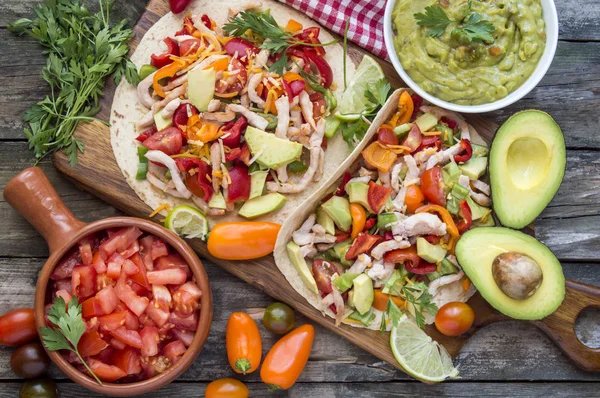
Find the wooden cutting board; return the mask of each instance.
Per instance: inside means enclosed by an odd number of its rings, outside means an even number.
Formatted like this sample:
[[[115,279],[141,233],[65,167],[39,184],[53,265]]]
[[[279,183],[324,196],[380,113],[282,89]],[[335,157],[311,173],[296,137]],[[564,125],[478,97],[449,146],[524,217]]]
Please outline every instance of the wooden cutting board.
[[[79,156],[79,163],[72,168],[65,154],[57,153],[53,159],[57,169],[75,181],[78,186],[96,195],[126,213],[138,217],[147,218],[152,211],[134,192],[126,182],[115,160],[111,146],[109,128],[99,123],[80,124],[75,134],[85,145],[85,152]],[[276,299],[287,303],[309,318],[349,340],[353,343],[394,366],[399,367],[389,348],[389,334],[346,326],[336,327],[332,319],[325,317],[292,288],[276,267],[273,257],[269,256],[254,261],[234,262],[217,259],[209,255],[204,242],[192,239],[189,244],[203,257],[209,259],[226,270]],[[579,313],[588,306],[600,306],[600,289],[569,282],[567,282],[567,295],[563,304],[555,314],[535,324],[549,335],[577,365],[587,370],[600,371],[600,349],[589,349],[579,342],[574,332],[574,323]],[[441,335],[434,327],[429,326],[426,331],[433,338],[445,346],[454,358],[468,338],[480,328],[490,323],[508,319],[494,309],[477,293],[468,303],[475,309],[475,324],[468,333],[460,337],[449,337]],[[134,29],[135,37],[130,46],[133,51],[147,30],[163,15],[169,12],[167,0],[151,0]],[[466,115],[467,121],[490,143],[497,126],[479,115]],[[102,108],[98,118],[108,120],[115,88],[113,83],[108,81],[104,96],[101,102]],[[378,59],[393,87],[405,86],[389,63]],[[366,52],[354,45],[349,45],[349,55],[357,66]]]

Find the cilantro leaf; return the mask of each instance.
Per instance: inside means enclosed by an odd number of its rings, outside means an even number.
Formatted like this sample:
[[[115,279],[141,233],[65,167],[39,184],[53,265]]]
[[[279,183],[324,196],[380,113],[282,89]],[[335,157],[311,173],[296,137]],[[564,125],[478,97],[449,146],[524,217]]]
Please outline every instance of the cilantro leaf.
[[[418,25],[430,28],[427,33],[428,36],[437,37],[441,36],[444,33],[446,29],[453,21],[449,19],[444,10],[439,6],[429,6],[425,8],[425,13],[417,13],[413,15],[416,20]]]
[[[494,37],[492,35],[495,31],[495,27],[491,22],[484,20],[480,14],[472,13],[466,19],[462,25],[457,27],[453,30],[452,35],[456,35],[463,41],[470,43],[476,41],[488,42],[490,43],[494,41]]]
[[[449,19],[443,8],[438,5],[434,6],[429,6],[425,8],[425,13],[415,13],[414,17],[418,25],[428,27],[427,35],[433,37],[439,37],[445,32],[447,27],[452,24],[457,24],[450,34],[461,42],[468,44],[475,42],[486,42],[490,43],[494,42],[493,34],[495,30],[494,26],[490,21],[483,19],[483,15],[476,13],[470,13],[472,5],[471,1],[466,3],[464,16],[459,20],[453,20]]]
[[[364,137],[369,127],[369,124],[361,118],[355,122],[347,123],[342,123],[340,130],[341,130],[343,139],[352,147],[356,146],[357,143],[361,141]]]
[[[375,105],[383,106],[387,100],[391,87],[389,83],[386,78],[381,78],[373,85],[369,86],[364,95],[368,101]]]
[[[403,314],[402,312],[396,304],[392,299],[391,296],[387,304],[385,313],[386,312],[387,313],[394,326],[397,326],[401,317]]]

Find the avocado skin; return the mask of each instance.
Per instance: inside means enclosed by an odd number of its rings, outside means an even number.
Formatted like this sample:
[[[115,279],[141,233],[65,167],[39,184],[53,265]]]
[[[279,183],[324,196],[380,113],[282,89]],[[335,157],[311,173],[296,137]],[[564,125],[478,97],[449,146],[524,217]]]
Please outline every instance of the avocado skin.
[[[499,311],[508,316],[516,319],[531,320],[539,320],[553,313],[561,304],[565,295],[565,279],[560,262],[548,248],[534,238],[519,231],[503,227],[478,227],[470,230],[463,234],[455,246],[455,253],[458,261],[465,273],[486,301]],[[535,293],[529,298],[522,300],[515,300],[504,294],[496,284],[492,272],[492,266],[494,259],[499,255],[507,252],[517,252],[528,256],[538,263],[543,272],[543,280]]]
[[[549,114],[538,110],[524,110],[514,114],[499,127],[492,142],[489,155],[489,170],[492,195],[493,209],[501,224],[510,228],[520,229],[532,223],[552,200],[558,191],[562,182],[566,166],[566,148],[563,134],[561,128]],[[522,189],[513,184],[511,176],[508,157],[511,144],[521,138],[537,139],[551,146],[548,152],[549,163],[548,170],[542,181],[529,189]],[[529,136],[527,130],[534,128]],[[531,158],[534,154],[528,154],[527,158]]]

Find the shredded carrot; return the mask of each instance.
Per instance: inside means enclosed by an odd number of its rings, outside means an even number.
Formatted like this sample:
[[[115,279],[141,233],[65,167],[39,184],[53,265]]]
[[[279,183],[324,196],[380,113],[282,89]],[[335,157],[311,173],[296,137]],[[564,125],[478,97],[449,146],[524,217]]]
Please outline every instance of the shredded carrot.
[[[304,80],[300,74],[293,72],[286,72],[283,76],[283,78],[287,83],[298,80]]]
[[[275,115],[277,115],[277,111],[274,102],[278,99],[279,95],[275,89],[270,89],[267,95],[267,99],[265,103],[265,114],[271,113]]]
[[[150,213],[148,217],[151,218],[155,216],[161,212],[162,210],[166,210],[169,211],[170,209],[170,205],[166,203],[164,203],[157,208],[151,213]]]
[[[218,49],[218,51],[221,51],[221,44],[216,37],[216,36],[209,34],[205,33],[201,33],[201,37],[206,39],[214,45],[214,48]]]
[[[287,24],[285,28],[286,31],[290,33],[294,33],[299,31],[302,30],[303,26],[302,24],[292,19],[290,19]]]
[[[470,288],[471,284],[471,282],[469,278],[465,278],[462,283],[462,287],[464,292],[465,292]]]
[[[430,131],[421,133],[425,136],[437,136],[441,135],[441,132],[439,131]]]

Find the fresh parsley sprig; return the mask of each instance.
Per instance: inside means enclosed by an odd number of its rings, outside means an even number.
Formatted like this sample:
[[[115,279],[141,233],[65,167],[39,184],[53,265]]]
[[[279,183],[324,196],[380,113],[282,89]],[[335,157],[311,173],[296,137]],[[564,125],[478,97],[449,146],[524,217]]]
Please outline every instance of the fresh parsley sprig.
[[[48,320],[58,327],[51,327],[45,326],[40,329],[43,342],[47,349],[53,351],[64,350],[68,350],[75,353],[91,375],[95,378],[98,383],[102,385],[101,381],[89,367],[79,353],[77,346],[82,336],[86,330],[86,326],[82,316],[82,307],[78,302],[77,296],[73,296],[71,300],[67,305],[62,297],[57,297],[48,313]]]
[[[286,51],[291,47],[297,45],[316,47],[332,45],[338,42],[338,40],[320,44],[316,43],[307,43],[297,39],[290,33],[283,30],[272,16],[267,12],[262,12],[242,11],[223,26],[223,31],[230,36],[239,37],[245,36],[249,30],[253,36],[259,36],[263,40],[259,46],[261,49],[270,50],[272,55],[277,54],[281,54],[278,60],[270,66],[270,70],[279,74],[283,74],[284,69],[288,62]]]
[[[428,27],[427,35],[433,37],[440,37],[452,23],[456,25],[450,34],[457,39],[461,42],[467,43],[478,42],[494,43],[494,39],[493,34],[495,30],[494,26],[490,21],[483,19],[483,15],[476,13],[471,13],[471,0],[466,4],[466,15],[460,20],[451,20],[440,5],[426,7],[424,13],[415,13],[414,16],[418,25]]]
[[[431,315],[435,315],[438,309],[435,303],[431,302],[432,297],[427,290],[427,286],[423,282],[413,283],[410,282],[402,286],[403,281],[400,279],[394,281],[390,284],[385,284],[389,291],[390,295],[394,294],[404,300],[407,306],[411,305],[414,310],[415,321],[419,327],[424,328],[425,324],[425,312]],[[386,318],[390,320],[394,326],[397,326],[399,320],[402,312],[390,296],[390,298],[382,317],[381,331],[385,331],[387,327],[387,322]]]
[[[99,0],[100,12],[93,14],[78,0],[46,0],[35,11],[36,15],[34,19],[20,19],[9,25],[9,30],[16,35],[28,34],[46,48],[45,52],[48,56],[47,64],[42,71],[42,76],[50,87],[50,95],[30,108],[25,114],[23,118],[28,125],[25,129],[25,134],[29,141],[30,148],[34,150],[37,162],[59,149],[64,149],[72,165],[76,163],[78,152],[84,152],[84,143],[73,136],[74,130],[80,121],[88,122],[98,120],[93,117],[100,109],[98,103],[103,91],[105,76],[111,76],[117,85],[124,76],[132,84],[139,84],[139,77],[135,66],[127,56],[129,50],[127,43],[133,35],[132,30],[125,27],[126,20],[110,27],[110,12],[113,0]]]

